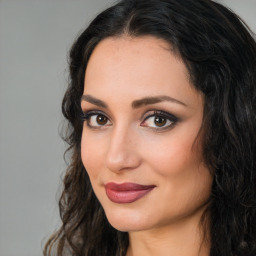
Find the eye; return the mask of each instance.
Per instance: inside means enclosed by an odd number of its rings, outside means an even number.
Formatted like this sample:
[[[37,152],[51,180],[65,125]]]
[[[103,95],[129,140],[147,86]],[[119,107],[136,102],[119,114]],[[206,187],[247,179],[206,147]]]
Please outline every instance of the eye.
[[[149,115],[145,119],[142,123],[141,126],[156,129],[167,129],[171,127],[177,122],[177,118],[171,114],[161,111],[154,111],[154,113]]]
[[[84,113],[83,117],[82,115],[82,120],[86,122],[87,126],[91,128],[100,128],[104,126],[109,126],[111,123],[107,116],[100,112],[95,112],[89,111],[91,112]]]

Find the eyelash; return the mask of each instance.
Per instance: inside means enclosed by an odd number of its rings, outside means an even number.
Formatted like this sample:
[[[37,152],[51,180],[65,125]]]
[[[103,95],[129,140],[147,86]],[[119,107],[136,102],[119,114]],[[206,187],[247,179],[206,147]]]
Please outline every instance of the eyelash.
[[[158,131],[162,131],[170,129],[179,121],[177,117],[167,112],[163,111],[156,110],[148,111],[149,112],[151,112],[151,114],[147,115],[143,120],[141,124],[142,127],[147,127],[154,130]],[[86,124],[89,128],[94,129],[100,129],[104,127],[109,125],[101,125],[95,126],[89,124],[91,117],[96,116],[101,116],[105,117],[109,122],[110,120],[104,113],[100,111],[96,111],[92,110],[93,111],[88,111],[83,113],[81,118]],[[150,127],[142,124],[144,124],[150,117],[158,117],[162,118],[166,120],[166,122],[169,121],[170,123],[169,125],[161,127]]]
[[[100,126],[99,124],[99,126],[95,128],[95,127],[89,124],[89,122],[92,116],[98,116],[100,115],[106,117],[109,121],[109,119],[103,112],[99,111],[87,111],[89,112],[85,112],[83,113],[81,118],[83,122],[86,122],[86,124],[89,128],[94,129],[99,129],[104,125]]]
[[[165,127],[166,123],[163,125],[165,126],[155,127],[148,127],[152,129],[153,129],[157,131],[162,131],[167,130],[173,128],[173,126],[177,123],[178,119],[177,117],[169,113],[164,111],[154,110],[152,114],[147,115],[144,119],[144,120],[140,126],[147,127],[147,126],[142,125],[144,123],[152,117],[154,117],[154,123],[156,118],[156,117],[165,119],[166,121],[166,122],[170,122],[170,124],[166,126]]]

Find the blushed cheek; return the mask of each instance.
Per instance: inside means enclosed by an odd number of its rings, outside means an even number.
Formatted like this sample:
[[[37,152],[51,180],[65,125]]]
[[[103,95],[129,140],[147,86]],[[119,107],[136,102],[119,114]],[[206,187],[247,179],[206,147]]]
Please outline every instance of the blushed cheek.
[[[82,162],[90,178],[91,179],[95,179],[97,176],[97,171],[99,168],[99,158],[98,153],[100,152],[98,148],[96,143],[90,143],[90,140],[88,140],[84,138],[82,138],[81,147],[81,156]]]
[[[197,159],[194,158],[197,158],[197,154],[194,154],[191,149],[191,144],[190,142],[186,142],[178,141],[180,142],[173,143],[169,143],[165,146],[160,147],[155,149],[154,151],[150,150],[149,151],[150,147],[149,146],[146,152],[145,150],[145,154],[147,151],[148,155],[148,159],[153,167],[155,171],[161,175],[166,176],[179,173],[186,170],[183,170],[187,168],[188,164],[189,165]]]

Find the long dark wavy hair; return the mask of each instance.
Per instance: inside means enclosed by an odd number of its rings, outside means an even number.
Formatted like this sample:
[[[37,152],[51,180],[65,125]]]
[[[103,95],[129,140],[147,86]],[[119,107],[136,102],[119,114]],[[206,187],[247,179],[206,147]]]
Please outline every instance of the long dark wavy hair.
[[[117,37],[125,35],[132,37],[138,37],[148,35],[165,40],[184,62],[189,72],[191,80],[196,89],[202,92],[205,98],[204,113],[204,159],[214,178],[208,209],[210,220],[209,230],[211,247],[210,256],[256,256],[256,44],[253,34],[240,18],[234,13],[217,2],[208,0],[122,0],[115,5],[100,13],[91,23],[87,29],[75,40],[70,52],[70,82],[63,100],[62,111],[69,124],[65,139],[70,145],[70,162],[64,180],[64,188],[59,203],[62,226],[48,241],[44,249],[44,255],[109,256],[125,256],[129,242],[127,233],[118,231],[111,227],[106,218],[103,209],[94,194],[86,171],[81,160],[81,143],[82,126],[80,100],[83,92],[85,71],[91,54],[97,44],[107,37]]]

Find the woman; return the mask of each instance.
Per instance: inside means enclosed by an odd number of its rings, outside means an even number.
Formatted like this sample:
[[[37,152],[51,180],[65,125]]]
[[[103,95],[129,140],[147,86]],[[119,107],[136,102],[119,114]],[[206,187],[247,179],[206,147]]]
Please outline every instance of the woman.
[[[63,224],[59,231],[50,239],[45,248],[45,255],[130,255],[245,256],[256,255],[256,159],[255,155],[256,134],[256,44],[248,29],[236,15],[218,3],[208,0],[123,0],[97,16],[75,42],[70,53],[70,84],[63,101],[63,112],[70,125],[70,130],[66,138],[72,153],[71,161],[64,180],[64,188],[60,201],[60,211]]]

